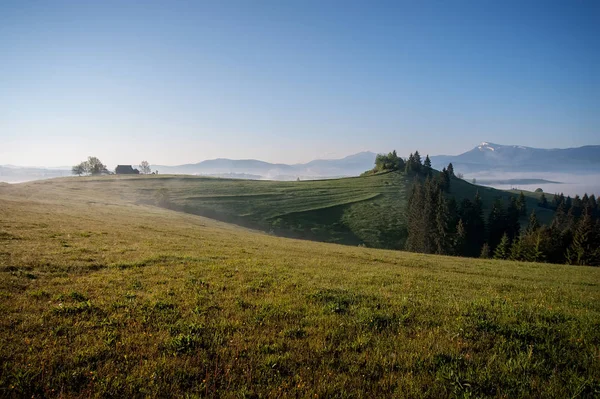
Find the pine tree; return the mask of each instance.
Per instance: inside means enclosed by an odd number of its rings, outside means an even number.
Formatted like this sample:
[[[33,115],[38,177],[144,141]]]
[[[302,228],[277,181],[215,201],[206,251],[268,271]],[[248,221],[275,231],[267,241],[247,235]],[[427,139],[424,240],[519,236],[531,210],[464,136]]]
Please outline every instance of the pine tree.
[[[517,261],[527,261],[527,254],[525,242],[523,236],[519,236],[514,239],[512,245],[510,249],[509,259]]]
[[[598,206],[596,198],[594,194],[591,194],[589,198],[589,203],[590,205],[592,218],[597,218],[598,216]]]
[[[437,194],[437,205],[435,213],[435,234],[434,238],[435,246],[435,254],[449,254],[451,246],[450,237],[449,210],[447,202],[440,189]]]
[[[472,234],[471,241],[473,253],[473,256],[477,256],[485,240],[485,234],[486,228],[483,213],[483,202],[480,194],[478,190],[477,191],[474,200],[474,215],[471,234]]]
[[[447,168],[448,174],[449,172],[450,177],[455,177],[454,170],[452,163],[449,163]]]
[[[583,209],[589,209],[590,205],[590,201],[588,196],[587,193],[584,193],[584,195],[581,199],[581,205]]]
[[[598,247],[598,241],[596,235],[597,230],[595,227],[590,214],[586,212],[576,226],[577,227],[574,233],[572,243],[567,250],[566,257],[568,263],[578,265],[587,265],[594,266],[600,264],[600,251]]]
[[[485,259],[491,258],[490,257],[490,252],[491,254],[490,247],[488,244],[489,243],[484,243],[480,254],[480,258]]]
[[[461,256],[465,256],[466,236],[466,230],[462,219],[459,219],[457,224],[456,231],[454,239],[453,247],[453,251],[454,255]]]
[[[577,218],[575,216],[575,209],[574,207],[570,207],[567,213],[566,220],[566,230],[575,230],[577,222]]]
[[[490,247],[493,251],[499,243],[502,237],[506,233],[507,225],[507,218],[506,214],[504,210],[502,201],[499,199],[493,203],[492,208],[488,217],[487,230],[488,228],[488,243]]]
[[[539,206],[543,208],[548,208],[548,202],[544,193],[542,193],[539,200],[538,205]]]
[[[479,256],[483,244],[485,240],[485,223],[483,219],[482,201],[478,193],[477,194],[474,202],[464,198],[460,205],[459,216],[462,219],[466,233],[466,239],[463,256],[475,257]]]
[[[438,176],[438,183],[441,189],[445,192],[449,192],[450,184],[450,179],[449,174],[446,169],[445,167]]]
[[[545,254],[543,250],[544,245],[543,244],[543,237],[544,237],[541,231],[537,229],[537,233],[533,233],[535,239],[533,247],[531,254],[532,254],[532,258],[531,261],[536,262],[541,262],[545,260]]]
[[[422,160],[418,150],[414,152],[414,158],[415,166],[417,166],[417,172],[420,168],[421,165],[422,167]]]
[[[415,171],[414,168],[415,159],[414,161],[414,155],[411,153],[408,158],[407,162],[405,164],[405,172],[407,173],[411,173]]]
[[[496,248],[494,252],[494,259],[507,259],[510,255],[510,242],[507,234],[504,234],[502,237],[500,242]]]
[[[530,215],[529,220],[528,226],[526,232],[528,234],[532,233],[536,231],[540,228],[540,225],[536,215],[535,211],[532,211]]]
[[[516,199],[511,196],[507,210],[507,231],[510,241],[519,235],[520,227],[519,221],[520,215],[518,208]]]
[[[561,232],[565,230],[567,225],[567,217],[564,202],[559,202],[559,203],[556,208],[553,220],[551,226],[557,229]]]
[[[542,243],[542,251],[544,254],[547,261],[553,263],[564,264],[566,260],[565,261],[566,244],[568,237],[564,236],[556,226],[552,225],[548,227],[543,227],[543,236],[545,239]]]
[[[424,166],[427,168],[431,168],[431,161],[428,154],[427,154],[424,162]]]
[[[424,200],[423,188],[418,179],[415,178],[407,204],[407,229],[408,235],[406,243],[406,250],[414,252],[423,252],[424,248],[424,240],[425,228],[423,225],[423,212],[422,212]]]
[[[559,195],[556,192],[553,197],[552,202],[551,208],[555,210],[556,210],[561,202]]]
[[[517,200],[517,208],[519,211],[520,216],[525,216],[527,212],[526,198],[525,197],[522,191],[521,191],[519,196]]]
[[[436,193],[432,185],[431,181],[427,176],[424,186],[424,192],[423,205],[421,210],[422,212],[422,222],[423,236],[422,238],[423,246],[420,252],[427,253],[433,253],[434,251],[433,247],[435,228],[435,211],[437,203]]]

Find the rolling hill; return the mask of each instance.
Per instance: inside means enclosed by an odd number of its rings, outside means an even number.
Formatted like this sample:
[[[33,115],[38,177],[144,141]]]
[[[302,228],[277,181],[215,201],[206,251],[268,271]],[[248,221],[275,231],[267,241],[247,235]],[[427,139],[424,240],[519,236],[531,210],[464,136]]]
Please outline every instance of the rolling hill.
[[[256,220],[344,207],[394,201],[390,184],[399,198],[403,175],[390,174],[323,182],[254,182],[186,177],[69,178],[15,185],[0,185],[0,397],[404,397],[598,397],[600,374],[598,347],[600,340],[600,268],[443,257],[280,238],[193,215],[144,204],[144,199],[165,195],[180,204]],[[464,195],[472,193],[465,182]],[[252,208],[259,198],[265,203]]]
[[[69,190],[74,195],[82,194],[93,196],[95,192],[102,192],[133,203],[154,205],[236,224],[281,236],[353,245],[364,245],[377,248],[403,249],[406,236],[404,215],[407,197],[413,177],[400,172],[391,172],[362,177],[294,182],[223,179],[193,176],[176,176],[160,175],[131,177],[125,176],[112,176],[57,179],[28,183],[24,187],[45,187],[48,192],[56,190]],[[473,199],[478,190],[482,198],[485,212],[489,211],[494,200],[499,197],[506,199],[512,194],[487,187],[477,186],[460,179],[452,179],[451,192],[459,202],[464,198]],[[552,211],[537,207],[537,199],[531,196],[528,200],[528,210],[535,209],[541,221],[550,222]]]

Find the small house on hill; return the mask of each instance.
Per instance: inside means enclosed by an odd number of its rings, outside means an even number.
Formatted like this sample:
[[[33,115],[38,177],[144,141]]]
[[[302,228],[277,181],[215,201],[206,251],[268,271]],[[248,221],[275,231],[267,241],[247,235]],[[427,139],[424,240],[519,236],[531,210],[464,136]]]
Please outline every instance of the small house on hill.
[[[118,165],[115,170],[115,173],[118,174],[138,174],[140,173],[138,169],[134,169],[131,165]]]

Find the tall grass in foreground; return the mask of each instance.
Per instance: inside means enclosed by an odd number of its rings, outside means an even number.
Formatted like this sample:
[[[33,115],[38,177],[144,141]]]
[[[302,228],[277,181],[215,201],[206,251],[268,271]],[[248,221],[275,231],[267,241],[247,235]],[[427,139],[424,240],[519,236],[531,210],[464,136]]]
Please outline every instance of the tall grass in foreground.
[[[138,397],[142,396],[247,397],[598,397],[600,390],[600,269],[430,256],[276,238],[189,215],[128,203],[123,199],[97,191],[91,196],[66,188],[30,185],[0,189],[0,396],[7,397]]]

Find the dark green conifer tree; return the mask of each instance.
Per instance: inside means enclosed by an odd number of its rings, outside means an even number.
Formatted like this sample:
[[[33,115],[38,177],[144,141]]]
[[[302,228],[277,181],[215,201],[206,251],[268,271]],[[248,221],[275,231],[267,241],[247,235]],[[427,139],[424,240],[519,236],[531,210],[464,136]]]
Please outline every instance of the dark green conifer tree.
[[[556,193],[555,193],[552,200],[552,209],[557,209],[561,202],[560,196]],[[566,210],[565,211],[566,213]]]
[[[600,265],[600,249],[598,245],[597,229],[595,227],[590,214],[589,213],[585,213],[577,224],[577,226],[574,232],[572,243],[567,250],[566,257],[567,263],[575,265],[584,265],[595,266]]]
[[[552,226],[562,233],[562,231],[566,229],[567,223],[567,219],[566,208],[564,202],[560,202],[557,206],[555,210],[555,212],[552,223]]]
[[[517,202],[515,198],[511,196],[507,210],[507,230],[506,230],[510,240],[512,240],[518,236],[520,231],[520,225],[519,223],[520,213],[518,209]]]
[[[577,219],[582,215],[583,207],[582,201],[578,194],[573,199],[571,205],[571,207],[572,213],[575,219]]]
[[[522,236],[518,236],[513,239],[510,249],[510,254],[508,258],[509,259],[518,261],[522,261],[526,260],[527,256],[526,251],[526,246]]]
[[[464,198],[460,205],[459,216],[462,219],[466,233],[466,239],[464,256],[473,257],[479,256],[483,244],[485,240],[485,223],[483,217],[483,206],[479,193],[477,193],[474,202]]]
[[[548,202],[546,197],[544,193],[542,193],[539,200],[538,205],[539,206],[543,208],[548,208]]]
[[[510,247],[511,247],[509,239],[507,234],[504,234],[501,239],[500,243],[497,246],[494,252],[494,259],[508,259],[510,255]]]
[[[415,178],[407,204],[407,230],[408,234],[406,244],[406,250],[413,252],[423,252],[424,248],[424,244],[423,240],[424,236],[423,215],[424,196],[423,187],[417,178]]]
[[[489,243],[484,243],[481,250],[480,257],[480,258],[485,259],[491,258],[490,257],[490,252],[491,254],[490,247],[488,244]]]
[[[574,231],[576,227],[577,222],[577,218],[575,216],[575,209],[574,207],[570,207],[567,213],[566,222],[566,230],[569,230]]]
[[[434,183],[434,181],[427,177],[424,186],[424,197],[422,210],[423,236],[422,240],[423,244],[422,253],[434,253],[435,251],[436,221],[436,216],[435,214],[437,206],[437,195],[438,191],[437,187]]]
[[[450,216],[449,208],[446,200],[443,195],[442,191],[438,188],[437,199],[437,204],[435,214],[435,232],[434,241],[436,254],[450,254],[452,245],[451,240]]]
[[[418,150],[414,152],[414,157],[415,167],[416,165],[419,172],[421,165],[422,167],[422,160]]]
[[[589,202],[591,210],[592,211],[591,214],[593,218],[597,218],[598,216],[598,207],[596,198],[594,194],[591,194],[589,198]]]
[[[457,223],[455,237],[454,235],[453,250],[453,254],[459,256],[464,256],[466,251],[466,244],[467,236],[466,238],[467,233],[462,219],[459,219]]]
[[[540,228],[540,224],[537,218],[535,211],[532,211],[529,218],[529,221],[526,232],[528,234],[530,234],[536,231]]]
[[[521,191],[519,196],[517,200],[517,208],[519,211],[520,216],[525,216],[527,212],[527,208],[526,199],[522,191]]]
[[[493,252],[499,243],[503,235],[506,234],[507,226],[507,216],[503,206],[503,203],[501,199],[497,199],[493,204],[488,219],[487,227],[488,233],[488,244]]]
[[[414,168],[415,161],[414,157],[415,156],[411,153],[408,158],[406,163],[405,164],[405,172],[407,173],[411,173],[416,171]]]
[[[450,186],[450,179],[449,174],[446,169],[447,168],[443,168],[443,169],[438,176],[438,183],[443,192],[449,192]]]

